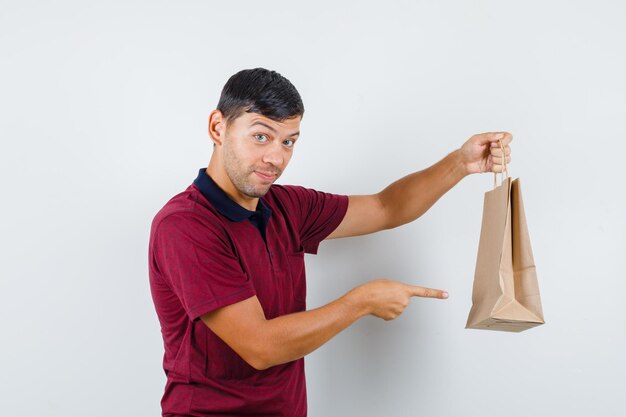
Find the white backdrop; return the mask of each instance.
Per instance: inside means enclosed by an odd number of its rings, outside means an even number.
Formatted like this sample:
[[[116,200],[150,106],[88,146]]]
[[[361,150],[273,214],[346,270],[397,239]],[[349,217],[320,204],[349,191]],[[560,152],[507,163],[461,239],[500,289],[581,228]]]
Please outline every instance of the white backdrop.
[[[161,365],[163,346],[147,278],[147,242],[151,218],[170,197],[187,187],[211,156],[205,121],[229,76],[241,69],[261,66],[279,71],[298,87],[306,107],[300,140],[290,165],[279,182],[346,194],[374,193],[404,175],[430,166],[475,133],[504,129],[514,133],[512,175],[521,178],[547,324],[520,334],[466,330],[484,193],[492,186],[491,175],[467,177],[415,223],[375,235],[324,242],[317,256],[307,255],[309,307],[322,305],[368,279],[387,277],[450,291],[449,301],[416,299],[396,322],[365,318],[306,358],[310,416],[550,416],[623,415],[626,367],[625,203],[621,174],[626,135],[626,5],[619,1],[528,1],[230,2],[189,1],[57,2],[0,0],[0,174],[0,316],[3,324],[0,351],[0,413],[9,416],[157,416],[165,380]]]

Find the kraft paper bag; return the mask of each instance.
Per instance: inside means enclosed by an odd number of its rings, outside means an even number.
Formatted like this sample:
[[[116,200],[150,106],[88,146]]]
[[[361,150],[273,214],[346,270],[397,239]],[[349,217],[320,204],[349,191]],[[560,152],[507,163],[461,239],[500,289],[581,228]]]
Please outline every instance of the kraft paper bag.
[[[469,314],[466,328],[520,332],[545,323],[543,315],[536,272],[525,215],[519,179],[511,180],[505,167],[506,176],[501,184],[492,191],[485,193],[482,223],[472,296],[473,305]]]

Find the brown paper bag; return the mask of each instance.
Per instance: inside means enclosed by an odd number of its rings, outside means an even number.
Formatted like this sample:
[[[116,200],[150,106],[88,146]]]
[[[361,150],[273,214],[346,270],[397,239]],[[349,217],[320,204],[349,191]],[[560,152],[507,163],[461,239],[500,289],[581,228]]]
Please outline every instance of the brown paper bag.
[[[534,261],[525,216],[519,179],[511,180],[505,167],[506,176],[501,185],[492,191],[485,193],[482,223],[475,274],[472,299],[473,304],[465,328],[519,332],[545,323],[543,315]]]

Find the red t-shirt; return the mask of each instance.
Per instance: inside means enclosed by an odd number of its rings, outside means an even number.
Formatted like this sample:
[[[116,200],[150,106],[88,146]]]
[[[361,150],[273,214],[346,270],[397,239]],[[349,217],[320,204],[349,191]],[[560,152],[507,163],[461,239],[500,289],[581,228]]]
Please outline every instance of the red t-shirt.
[[[307,408],[303,359],[259,371],[250,366],[204,324],[199,317],[208,312],[257,295],[267,319],[304,310],[306,293],[304,253],[317,253],[319,243],[338,227],[347,210],[348,196],[325,193],[303,187],[274,184],[260,201],[256,214],[236,204],[201,170],[198,179],[183,192],[172,198],[153,219],[149,248],[149,273],[151,290],[163,337],[165,350],[163,365],[167,378],[165,392],[161,401],[163,416],[306,416]]]

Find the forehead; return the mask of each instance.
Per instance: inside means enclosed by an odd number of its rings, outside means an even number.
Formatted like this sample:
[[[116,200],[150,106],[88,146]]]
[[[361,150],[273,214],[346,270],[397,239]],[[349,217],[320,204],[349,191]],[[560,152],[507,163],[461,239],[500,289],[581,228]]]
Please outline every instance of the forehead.
[[[301,116],[297,116],[292,118],[281,121],[276,121],[257,113],[244,113],[234,121],[234,125],[238,128],[247,129],[261,128],[265,127],[278,132],[295,133],[299,131],[301,119]]]

